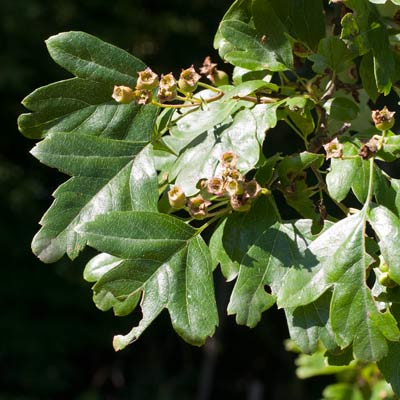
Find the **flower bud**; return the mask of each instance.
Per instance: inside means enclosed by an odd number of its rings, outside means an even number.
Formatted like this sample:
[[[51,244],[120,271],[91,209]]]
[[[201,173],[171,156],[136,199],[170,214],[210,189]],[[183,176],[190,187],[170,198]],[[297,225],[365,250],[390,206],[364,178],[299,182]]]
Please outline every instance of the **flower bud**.
[[[172,73],[168,73],[170,74],[162,75],[159,83],[159,87],[163,89],[165,89],[169,91],[173,91],[176,90],[177,86],[177,83],[175,78]]]
[[[214,75],[214,85],[218,87],[221,86],[225,85],[229,85],[229,77],[227,73],[221,70],[216,70],[216,72]]]
[[[139,76],[136,85],[136,89],[141,90],[150,90],[154,89],[158,86],[159,82],[158,75],[152,71],[148,66],[144,71],[137,72]]]
[[[151,103],[152,99],[152,92],[148,90],[135,90],[134,93],[136,103],[141,105],[145,105]]]
[[[210,201],[204,199],[201,195],[197,195],[197,196],[188,200],[189,213],[195,218],[198,219],[202,219],[207,216],[207,207],[212,204]]]
[[[192,65],[191,67],[185,70],[182,70],[178,83],[179,88],[184,92],[187,93],[191,93],[195,90],[196,90],[199,79],[200,80],[201,76],[197,73]]]
[[[119,86],[115,85],[113,91],[112,98],[119,103],[124,104],[128,104],[135,100],[136,98],[134,92],[130,87],[124,86]]]
[[[235,168],[238,157],[236,154],[231,151],[225,151],[221,156],[221,162],[223,167],[230,168]]]
[[[333,140],[323,146],[326,152],[326,159],[334,158],[338,158],[342,157],[343,153],[343,144],[341,144],[338,140],[338,138],[334,138]]]
[[[171,188],[172,189],[168,192],[168,196],[169,204],[174,208],[179,209],[183,208],[186,204],[186,197],[184,193],[180,187],[179,186],[175,186]]]
[[[224,194],[225,190],[225,183],[223,179],[218,177],[214,177],[207,181],[207,191],[211,194],[213,194],[218,196],[222,196]]]
[[[262,189],[261,187],[256,180],[252,180],[250,181],[245,183],[245,197],[249,199],[253,199],[257,197],[261,194]]]
[[[163,103],[175,100],[177,96],[177,91],[175,90],[170,90],[166,88],[160,87],[157,94],[158,99],[160,103]]]
[[[390,130],[393,126],[395,121],[394,116],[395,112],[391,112],[387,109],[386,105],[382,110],[373,110],[372,113],[372,118],[375,125],[377,129],[383,131]]]
[[[245,212],[251,209],[251,203],[242,195],[232,195],[230,199],[230,203],[233,210],[241,212]]]
[[[240,195],[244,194],[245,188],[245,184],[243,180],[230,179],[225,185],[225,189],[228,193],[231,196]]]

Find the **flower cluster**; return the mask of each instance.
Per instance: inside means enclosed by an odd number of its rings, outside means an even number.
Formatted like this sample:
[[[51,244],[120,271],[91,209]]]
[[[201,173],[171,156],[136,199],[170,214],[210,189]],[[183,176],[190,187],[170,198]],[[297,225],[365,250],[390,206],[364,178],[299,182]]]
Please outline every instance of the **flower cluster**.
[[[246,182],[243,176],[236,168],[237,159],[237,155],[230,151],[222,153],[221,162],[223,168],[221,176],[216,176],[209,179],[200,181],[200,193],[194,197],[187,199],[185,194],[179,186],[174,186],[168,193],[169,202],[172,207],[179,209],[186,207],[192,217],[200,219],[210,216],[207,209],[213,204],[212,201],[216,202],[217,207],[219,202],[222,204],[227,204],[228,210],[241,211],[248,211],[251,207],[251,202],[262,193],[262,189],[255,179]]]
[[[114,90],[112,96],[116,101],[123,104],[127,104],[134,101],[135,102],[142,105],[151,103],[153,99],[153,91],[157,88],[157,97],[159,102],[162,103],[169,102],[177,99],[177,90],[184,94],[189,95],[196,90],[199,81],[201,77],[196,71],[193,65],[187,69],[183,69],[177,82],[172,73],[161,75],[161,78],[148,67],[145,70],[138,72],[138,77],[135,89],[125,86],[114,86]]]

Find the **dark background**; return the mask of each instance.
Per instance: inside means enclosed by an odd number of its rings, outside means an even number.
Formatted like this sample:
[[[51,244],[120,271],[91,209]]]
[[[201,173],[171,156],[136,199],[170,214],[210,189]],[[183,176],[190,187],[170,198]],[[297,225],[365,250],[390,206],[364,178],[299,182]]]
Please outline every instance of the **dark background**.
[[[84,30],[133,53],[158,72],[178,71],[193,64],[199,68],[206,54],[218,58],[212,46],[213,37],[220,20],[232,1],[228,0],[79,0],[5,0],[0,15],[0,85],[1,97],[0,192],[1,305],[0,320],[0,400],[78,399],[83,400],[115,399],[174,400],[244,399],[248,400],[275,399],[317,399],[327,381],[318,379],[305,382],[296,380],[294,369],[294,355],[284,351],[283,341],[288,335],[282,314],[275,310],[267,312],[258,327],[252,330],[236,325],[233,317],[225,317],[230,288],[216,272],[217,295],[221,310],[221,323],[215,337],[202,348],[195,348],[188,345],[172,331],[167,313],[163,314],[139,340],[122,352],[114,353],[111,343],[114,334],[126,333],[139,318],[139,312],[122,319],[96,309],[91,299],[90,285],[83,281],[82,273],[85,262],[93,254],[88,250],[74,262],[65,258],[54,265],[44,265],[30,252],[30,240],[38,229],[38,221],[51,202],[51,193],[65,178],[59,173],[41,165],[28,153],[34,143],[21,135],[16,128],[16,118],[24,110],[19,101],[36,88],[69,76],[49,58],[43,41],[53,34],[70,30]]]

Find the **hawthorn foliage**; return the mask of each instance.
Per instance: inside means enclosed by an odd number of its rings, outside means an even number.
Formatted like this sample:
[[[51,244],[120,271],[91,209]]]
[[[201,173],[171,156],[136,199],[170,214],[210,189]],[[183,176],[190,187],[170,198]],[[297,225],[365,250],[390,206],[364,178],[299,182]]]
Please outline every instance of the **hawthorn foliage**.
[[[381,372],[395,393],[400,394],[399,358],[400,352],[399,308],[400,298],[400,180],[391,176],[391,165],[400,155],[400,136],[393,131],[395,112],[374,105],[390,94],[400,95],[400,1],[360,0],[333,1],[328,6],[321,0],[236,0],[222,19],[213,43],[221,58],[234,67],[230,78],[208,57],[201,68],[188,67],[176,78],[170,73],[157,74],[135,57],[84,32],[67,32],[50,37],[46,42],[51,58],[75,77],[39,88],[22,100],[29,112],[18,117],[19,130],[28,138],[39,140],[31,153],[41,162],[70,176],[54,193],[55,200],[40,222],[42,227],[33,239],[32,250],[45,263],[55,262],[65,254],[74,260],[87,245],[100,251],[85,267],[84,278],[93,283],[94,303],[102,310],[112,309],[116,315],[127,315],[140,306],[143,318],[130,332],[114,337],[114,348],[119,351],[137,339],[161,312],[167,308],[174,330],[187,342],[199,346],[214,333],[218,320],[212,273],[218,267],[227,281],[235,281],[227,311],[238,323],[254,328],[268,309],[275,305],[284,310],[293,346],[302,353],[311,354],[313,362],[338,372],[352,365],[375,365],[372,375],[379,378]],[[269,148],[269,135],[279,135],[284,123],[301,147],[292,155]],[[363,399],[363,390],[346,382],[326,388],[325,398],[345,398],[346,392]],[[381,381],[371,396],[392,395],[388,383]],[[296,218],[284,219],[282,210],[290,206]]]

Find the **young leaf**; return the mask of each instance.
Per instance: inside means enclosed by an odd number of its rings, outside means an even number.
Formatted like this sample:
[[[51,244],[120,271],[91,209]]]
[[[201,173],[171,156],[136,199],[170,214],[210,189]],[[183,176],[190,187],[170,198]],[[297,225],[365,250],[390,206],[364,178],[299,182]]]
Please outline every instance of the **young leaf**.
[[[127,298],[137,296],[143,291],[141,304],[143,317],[138,326],[125,336],[115,336],[114,341],[115,350],[120,350],[133,341],[137,339],[164,308],[168,308],[174,328],[189,344],[202,345],[207,336],[212,335],[218,320],[213,287],[211,258],[207,247],[201,237],[196,235],[196,230],[173,217],[152,212],[113,212],[106,215],[98,216],[95,221],[81,225],[78,229],[93,247],[124,259],[123,264],[105,274],[94,287],[95,297],[105,298],[109,292],[112,296],[112,301],[105,305],[109,307],[118,307],[118,302],[124,302]]]

